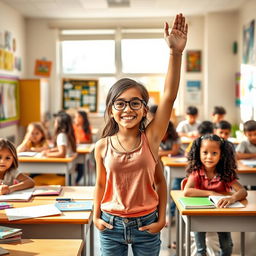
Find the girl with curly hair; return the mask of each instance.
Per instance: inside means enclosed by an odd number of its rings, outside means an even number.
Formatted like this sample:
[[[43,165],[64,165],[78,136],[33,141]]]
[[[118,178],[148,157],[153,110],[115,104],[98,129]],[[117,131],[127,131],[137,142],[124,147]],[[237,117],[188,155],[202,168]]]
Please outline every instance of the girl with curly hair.
[[[218,207],[225,208],[237,201],[245,199],[247,195],[245,188],[238,182],[238,178],[236,173],[237,165],[234,151],[230,143],[216,135],[208,134],[196,139],[193,144],[188,156],[188,161],[189,163],[186,171],[189,177],[184,190],[184,196],[203,197],[213,195],[220,195],[224,192],[230,192],[234,189],[234,193],[229,197],[222,199],[218,202]],[[221,250],[220,255],[231,256],[233,245],[230,232],[218,232]],[[205,232],[195,232],[195,238],[197,249],[197,256],[206,256]]]

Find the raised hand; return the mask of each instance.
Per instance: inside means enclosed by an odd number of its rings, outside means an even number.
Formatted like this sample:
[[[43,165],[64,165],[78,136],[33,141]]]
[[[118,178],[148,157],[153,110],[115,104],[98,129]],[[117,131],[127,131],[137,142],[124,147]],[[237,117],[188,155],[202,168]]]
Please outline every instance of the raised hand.
[[[181,14],[176,15],[172,28],[169,34],[169,26],[167,22],[165,22],[164,31],[164,36],[167,43],[171,50],[181,53],[184,49],[186,44],[187,38],[188,26],[185,22],[185,17]]]

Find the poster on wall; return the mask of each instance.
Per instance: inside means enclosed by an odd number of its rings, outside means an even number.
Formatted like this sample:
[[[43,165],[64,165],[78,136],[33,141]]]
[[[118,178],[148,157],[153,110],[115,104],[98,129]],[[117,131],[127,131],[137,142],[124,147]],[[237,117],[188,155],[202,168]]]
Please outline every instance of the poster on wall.
[[[186,71],[189,72],[201,72],[201,51],[199,50],[188,50],[186,53]]]
[[[255,20],[252,20],[249,24],[243,27],[243,63],[246,64],[252,64],[256,62],[256,57],[254,51],[254,42],[255,24]]]
[[[186,88],[186,100],[187,104],[196,105],[201,104],[201,81],[197,80],[192,81],[191,79],[191,81],[187,81]]]
[[[43,59],[41,60],[36,60],[35,63],[35,68],[34,73],[36,76],[49,77],[50,77],[51,71],[52,62],[50,61],[48,61]]]

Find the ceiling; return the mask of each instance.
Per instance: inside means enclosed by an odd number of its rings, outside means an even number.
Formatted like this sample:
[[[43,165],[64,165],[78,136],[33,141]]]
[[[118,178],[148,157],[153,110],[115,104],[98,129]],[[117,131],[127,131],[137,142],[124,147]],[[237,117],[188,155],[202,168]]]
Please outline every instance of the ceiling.
[[[125,18],[134,17],[159,17],[174,16],[177,12],[181,12],[187,15],[202,15],[209,12],[222,11],[230,11],[238,9],[242,4],[249,0],[0,0],[2,2],[16,9],[26,17],[41,18],[116,18],[121,17]],[[116,3],[122,2],[128,3],[129,7],[109,7],[108,2],[110,1]]]

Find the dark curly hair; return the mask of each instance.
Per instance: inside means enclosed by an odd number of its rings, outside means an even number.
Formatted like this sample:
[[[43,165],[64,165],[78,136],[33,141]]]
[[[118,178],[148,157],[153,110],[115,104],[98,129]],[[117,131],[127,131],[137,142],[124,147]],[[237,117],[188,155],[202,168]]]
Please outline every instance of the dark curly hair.
[[[227,141],[222,139],[218,136],[214,134],[207,134],[205,135],[200,137],[196,139],[193,143],[190,151],[188,155],[188,165],[186,169],[186,171],[187,175],[191,174],[193,171],[197,171],[201,169],[202,169],[203,165],[200,158],[200,150],[202,141],[205,140],[215,141],[219,143],[221,152],[220,155],[220,159],[217,165],[216,166],[216,171],[222,181],[229,182],[233,180],[238,178],[236,173],[237,167],[234,149],[233,148],[230,142]]]

